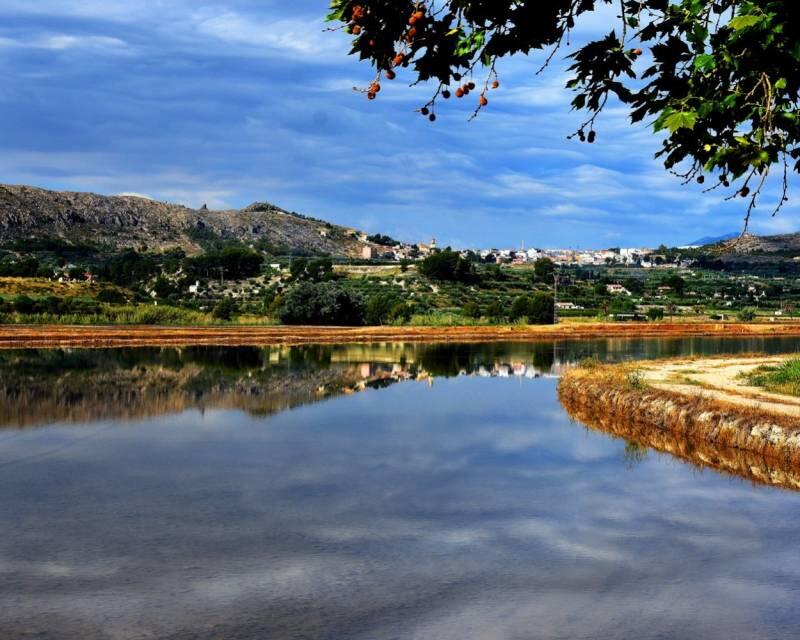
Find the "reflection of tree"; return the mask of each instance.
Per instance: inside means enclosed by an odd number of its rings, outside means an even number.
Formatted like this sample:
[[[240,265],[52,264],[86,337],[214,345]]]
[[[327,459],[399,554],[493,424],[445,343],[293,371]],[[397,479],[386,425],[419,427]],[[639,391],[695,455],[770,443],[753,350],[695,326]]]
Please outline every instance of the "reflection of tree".
[[[628,467],[633,468],[642,463],[647,457],[649,450],[664,452],[701,470],[709,468],[721,473],[740,477],[760,485],[767,485],[800,492],[800,472],[789,463],[778,459],[768,459],[758,454],[730,447],[725,447],[703,440],[693,440],[644,421],[627,412],[609,412],[608,406],[601,406],[585,397],[579,391],[565,390],[563,384],[559,391],[559,399],[570,417],[593,429],[625,440],[626,444],[623,457]]]
[[[138,418],[191,409],[234,408],[262,416],[335,395],[371,388],[386,388],[395,382],[467,375],[534,377],[549,371],[554,361],[553,343],[530,344],[440,344],[314,345],[290,347],[208,347],[75,350],[71,349],[0,351],[0,425],[25,426],[59,421],[82,422],[115,418]]]
[[[633,441],[627,441],[624,450],[623,458],[628,469],[632,469],[636,467],[646,460],[648,456],[648,448],[645,446]]]

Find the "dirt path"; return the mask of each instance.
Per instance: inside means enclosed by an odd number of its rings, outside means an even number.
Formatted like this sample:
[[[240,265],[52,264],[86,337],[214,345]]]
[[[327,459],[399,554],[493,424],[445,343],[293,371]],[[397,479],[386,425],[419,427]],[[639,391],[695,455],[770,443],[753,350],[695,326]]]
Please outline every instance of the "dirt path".
[[[386,342],[393,341],[418,342],[460,342],[527,341],[562,339],[622,338],[735,337],[800,337],[800,322],[742,324],[738,323],[688,322],[674,323],[614,323],[568,322],[557,326],[503,327],[384,327],[356,328],[302,327],[249,327],[245,326],[211,327],[10,325],[0,326],[0,348],[95,347],[215,345],[242,346]]]
[[[789,356],[767,357],[716,358],[646,363],[640,369],[647,383],[658,389],[690,396],[695,396],[722,401],[736,405],[800,418],[800,398],[767,392],[760,388],[748,385],[742,377],[763,365],[778,365],[785,361]]]

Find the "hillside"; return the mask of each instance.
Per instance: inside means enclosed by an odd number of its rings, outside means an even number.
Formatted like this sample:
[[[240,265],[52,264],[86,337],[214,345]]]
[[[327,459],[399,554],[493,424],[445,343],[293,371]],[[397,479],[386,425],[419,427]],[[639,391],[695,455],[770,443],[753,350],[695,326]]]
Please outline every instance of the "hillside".
[[[131,196],[107,196],[85,193],[51,191],[27,186],[0,185],[0,243],[38,238],[58,238],[71,241],[100,243],[116,247],[146,247],[151,250],[180,247],[190,253],[199,252],[201,238],[213,237],[250,243],[261,242],[280,247],[335,256],[360,256],[366,243],[359,241],[355,231],[289,212],[267,203],[256,203],[242,210],[216,211],[197,209]]]
[[[746,234],[740,238],[738,237],[729,241],[724,244],[725,248],[733,252],[740,254],[767,253],[790,253],[800,255],[800,233],[787,234],[770,236],[758,236],[750,234]]]

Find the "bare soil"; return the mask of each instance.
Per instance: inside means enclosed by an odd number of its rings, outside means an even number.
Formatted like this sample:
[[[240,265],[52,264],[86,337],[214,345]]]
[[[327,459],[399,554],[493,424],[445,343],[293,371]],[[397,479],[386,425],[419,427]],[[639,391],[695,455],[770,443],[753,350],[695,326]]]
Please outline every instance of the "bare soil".
[[[630,338],[650,337],[657,338],[696,337],[782,337],[800,336],[800,322],[758,323],[753,324],[700,322],[644,323],[568,322],[554,326],[428,327],[370,327],[366,328],[237,326],[207,327],[21,325],[0,325],[0,348],[97,347],[192,345],[242,346],[388,342],[393,341],[418,342],[459,342],[526,341],[561,339],[586,339],[611,337]]]

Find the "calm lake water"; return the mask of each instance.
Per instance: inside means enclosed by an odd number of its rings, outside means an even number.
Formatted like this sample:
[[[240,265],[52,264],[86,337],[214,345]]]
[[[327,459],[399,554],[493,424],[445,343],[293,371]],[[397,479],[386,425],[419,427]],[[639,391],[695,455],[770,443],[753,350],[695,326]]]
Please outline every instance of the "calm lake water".
[[[593,354],[608,360],[723,352],[795,352],[800,340],[611,340],[528,344],[343,346],[337,347],[0,352],[0,637],[62,639],[429,639],[434,640],[798,638],[800,630],[800,494],[720,474],[595,431],[571,420],[557,400],[555,375],[576,360]]]

